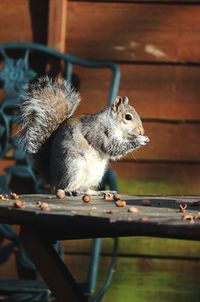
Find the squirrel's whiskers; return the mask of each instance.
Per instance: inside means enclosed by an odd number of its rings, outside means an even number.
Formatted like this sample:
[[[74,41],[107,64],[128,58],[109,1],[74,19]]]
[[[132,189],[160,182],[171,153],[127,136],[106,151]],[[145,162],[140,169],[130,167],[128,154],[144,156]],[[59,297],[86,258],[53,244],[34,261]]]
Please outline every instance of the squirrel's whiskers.
[[[134,154],[133,153],[132,151],[131,154],[132,156],[135,160],[136,162],[137,160]]]

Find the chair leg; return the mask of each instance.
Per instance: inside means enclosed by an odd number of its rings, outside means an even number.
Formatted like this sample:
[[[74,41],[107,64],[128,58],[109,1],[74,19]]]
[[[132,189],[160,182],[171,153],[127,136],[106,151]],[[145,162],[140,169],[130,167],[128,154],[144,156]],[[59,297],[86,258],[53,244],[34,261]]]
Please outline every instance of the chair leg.
[[[118,252],[118,238],[114,238],[113,240],[114,240],[113,246],[112,257],[108,273],[104,282],[104,283],[102,287],[94,297],[93,296],[90,302],[100,302],[103,297],[108,289],[110,285],[112,280],[113,274],[116,270],[117,250]]]
[[[102,240],[99,238],[97,238],[92,241],[92,248],[90,262],[88,274],[86,285],[86,292],[89,294],[95,293],[97,280],[99,265],[100,258],[101,242]]]
[[[106,171],[106,172],[104,176],[100,185],[100,190],[105,190],[106,186],[110,187],[109,188],[109,190],[114,191],[118,191],[117,181],[116,178],[116,174],[114,170],[110,168]]]
[[[96,289],[96,285],[97,281],[99,265],[101,248],[101,243],[102,239],[98,238],[93,240],[92,245],[92,249],[89,269],[88,276],[86,284],[86,292],[90,295],[94,293]],[[118,239],[114,239],[114,246],[113,250],[112,259],[109,271],[103,286],[102,288],[92,300],[93,301],[100,301],[103,296],[108,288],[111,282],[112,278],[112,276],[115,270],[116,264],[117,251]],[[107,185],[111,191],[118,191],[115,171],[111,169],[108,169],[105,174],[99,189],[104,191]]]

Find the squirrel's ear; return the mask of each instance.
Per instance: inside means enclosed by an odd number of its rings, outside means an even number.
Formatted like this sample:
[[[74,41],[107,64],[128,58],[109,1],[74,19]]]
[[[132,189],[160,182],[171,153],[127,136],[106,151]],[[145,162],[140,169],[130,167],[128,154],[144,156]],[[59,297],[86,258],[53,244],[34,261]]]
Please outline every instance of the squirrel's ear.
[[[128,105],[129,101],[128,97],[127,96],[123,96],[125,97],[122,97],[122,101],[124,105]]]
[[[129,102],[129,100],[127,96],[121,97],[122,96],[117,96],[112,106],[113,107],[111,107],[114,112],[118,112],[121,105],[127,105]]]
[[[111,107],[112,111],[114,112],[118,112],[120,106],[123,102],[122,98],[123,99],[121,96],[117,96],[114,102]]]

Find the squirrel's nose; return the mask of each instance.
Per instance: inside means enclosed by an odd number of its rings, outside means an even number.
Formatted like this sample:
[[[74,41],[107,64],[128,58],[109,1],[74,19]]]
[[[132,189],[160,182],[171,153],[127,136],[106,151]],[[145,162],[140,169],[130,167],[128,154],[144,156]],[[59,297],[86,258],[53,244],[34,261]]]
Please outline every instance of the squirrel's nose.
[[[138,131],[139,133],[139,135],[144,135],[144,128],[143,127],[139,127]]]

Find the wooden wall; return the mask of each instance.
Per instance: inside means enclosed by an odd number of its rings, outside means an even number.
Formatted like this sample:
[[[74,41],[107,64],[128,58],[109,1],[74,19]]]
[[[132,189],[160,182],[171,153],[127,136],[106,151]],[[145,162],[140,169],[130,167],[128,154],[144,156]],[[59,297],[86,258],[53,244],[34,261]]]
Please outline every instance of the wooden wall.
[[[134,158],[130,155],[122,161],[110,164],[116,169],[121,190],[125,189],[130,193],[162,193],[167,194],[171,192],[179,194],[199,193],[200,169],[199,135],[200,125],[200,53],[199,49],[200,25],[200,1],[159,1],[69,1],[67,8],[67,22],[66,51],[81,57],[104,60],[113,60],[121,65],[122,75],[120,90],[120,95],[128,95],[132,103],[140,114],[143,120],[146,132],[152,141],[143,149],[139,150],[135,153]],[[118,261],[118,270],[111,286],[103,301],[178,301],[199,300],[200,291],[194,279],[200,262],[193,262],[170,259],[170,255],[192,255],[191,250],[196,251],[199,256],[199,243],[159,239],[138,238],[120,239],[120,249]],[[83,97],[81,112],[94,112],[101,109],[105,103],[110,75],[105,72],[90,75],[87,71],[75,69],[75,72],[85,78],[80,87]],[[110,250],[110,243],[107,239],[104,243],[103,252]],[[108,259],[104,254],[101,269],[108,265]],[[74,256],[74,264],[79,260]],[[166,255],[166,260],[162,259],[162,255]],[[78,248],[75,243],[74,251]],[[146,254],[143,259],[141,255]]]
[[[45,44],[47,41],[47,37],[48,13],[48,0],[41,1],[37,0],[16,0],[12,3],[8,0],[2,0],[0,4],[0,42],[8,42],[12,41],[21,42],[32,42],[32,41]]]
[[[15,0],[15,5],[9,5],[9,0],[2,0],[0,6],[0,42],[13,41],[31,41],[50,45],[50,46],[84,58],[115,61],[120,65],[122,73],[120,89],[120,94],[129,96],[130,100],[143,119],[145,130],[151,141],[146,147],[136,151],[134,157],[130,155],[120,162],[110,164],[117,170],[120,190],[133,193],[163,193],[192,194],[199,193],[200,169],[200,146],[199,142],[200,114],[199,88],[200,70],[200,53],[199,49],[200,31],[200,1],[130,1],[83,1],[47,0],[43,1],[23,0]],[[83,99],[79,112],[95,112],[102,109],[106,103],[110,79],[110,73],[103,70],[95,73],[82,68],[77,68],[73,71],[81,79],[80,88]]]
[[[200,119],[200,45],[200,1],[178,0],[130,1],[68,1],[62,21],[57,17],[58,10],[46,0],[15,0],[13,4],[8,0],[0,0],[0,42],[13,41],[32,41],[51,45],[59,49],[63,47],[66,51],[85,58],[112,60],[120,64],[122,74],[120,94],[129,96],[132,103],[143,118],[145,129],[151,140],[149,145],[135,153],[136,160],[130,156],[121,162],[112,164],[117,172],[120,188],[132,193],[175,193],[179,194],[200,193],[199,185],[200,175],[199,137]],[[200,298],[199,279],[200,274],[199,243],[174,240],[143,238],[121,238],[117,268],[111,287],[102,302],[116,301],[137,302],[169,301],[198,302]],[[110,78],[110,74],[103,70],[97,73],[90,72],[81,68],[77,68],[73,71],[84,80],[79,84],[83,99],[79,112],[95,112],[105,106]],[[79,281],[85,280],[91,245],[90,239],[77,241],[64,242],[65,260]],[[109,263],[112,239],[104,239],[98,285],[102,284]],[[0,278],[18,278],[15,263],[15,252],[13,252],[6,262],[0,266]],[[66,35],[63,43],[63,31],[59,30],[51,22],[66,24]],[[55,13],[47,14],[49,7],[53,8]],[[48,21],[50,25],[51,31],[47,30]],[[1,241],[1,247],[7,242]],[[58,5],[62,1],[56,0]]]
[[[179,193],[199,193],[200,167],[200,146],[199,142],[200,118],[199,82],[200,78],[200,53],[199,49],[200,31],[200,1],[193,2],[187,1],[99,1],[92,2],[76,1],[69,1],[67,11],[67,22],[66,51],[81,57],[104,60],[113,60],[121,65],[122,75],[120,90],[120,95],[128,95],[132,103],[140,114],[144,122],[146,133],[150,137],[151,141],[146,147],[135,152],[136,161],[130,154],[123,162],[111,164],[117,171],[119,178],[127,179],[132,192],[158,193],[159,191]],[[103,107],[105,103],[105,92],[108,86],[109,77],[105,72],[96,76],[85,73],[85,82],[82,87],[83,101],[81,110],[92,112]],[[160,185],[153,185],[153,181]]]
[[[162,302],[189,302],[187,301],[199,302],[200,294],[199,281],[200,273],[199,242],[192,242],[176,240],[160,239],[141,237],[137,238],[120,238],[116,272],[113,277],[111,285],[108,291],[101,302],[108,302],[112,301],[121,302],[151,302],[155,301]],[[91,240],[71,240],[73,241],[63,242],[65,250],[65,262],[76,279],[81,283],[86,281],[89,266],[91,246]],[[97,290],[103,285],[108,271],[112,255],[111,253],[113,240],[108,238],[103,240],[97,286]],[[0,278],[6,279],[19,278],[16,269],[16,252],[13,252],[9,258],[0,267]]]

